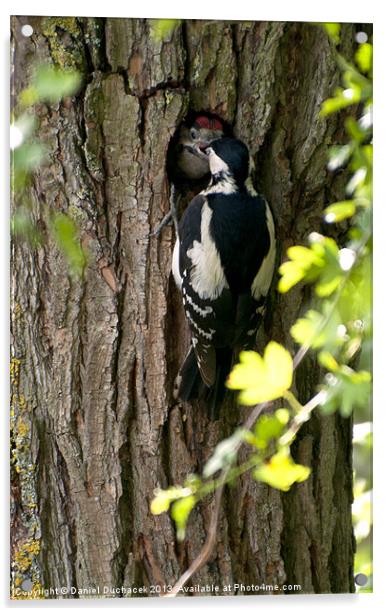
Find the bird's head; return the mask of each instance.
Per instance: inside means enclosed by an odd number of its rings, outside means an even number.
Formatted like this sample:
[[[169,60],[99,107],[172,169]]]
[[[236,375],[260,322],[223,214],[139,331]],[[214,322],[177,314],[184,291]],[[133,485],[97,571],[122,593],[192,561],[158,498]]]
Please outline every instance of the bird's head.
[[[224,133],[222,122],[216,117],[205,115],[199,115],[188,125],[184,125],[181,130],[180,138],[180,142],[184,149],[188,151],[192,154],[207,161],[207,156],[205,151],[211,142],[222,137]]]
[[[243,186],[248,177],[249,169],[249,154],[247,146],[240,140],[228,137],[221,138],[211,142],[206,151],[209,161],[210,172],[213,178],[222,177],[228,177],[233,179],[237,186]]]

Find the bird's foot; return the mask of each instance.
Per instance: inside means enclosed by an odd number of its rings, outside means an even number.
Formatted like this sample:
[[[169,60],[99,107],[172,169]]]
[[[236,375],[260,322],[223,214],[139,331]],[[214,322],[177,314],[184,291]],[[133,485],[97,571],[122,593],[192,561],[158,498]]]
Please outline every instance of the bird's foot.
[[[173,216],[171,211],[169,211],[158,225],[155,230],[150,233],[150,237],[158,237],[162,230],[164,228],[170,224],[171,224],[173,220]]]

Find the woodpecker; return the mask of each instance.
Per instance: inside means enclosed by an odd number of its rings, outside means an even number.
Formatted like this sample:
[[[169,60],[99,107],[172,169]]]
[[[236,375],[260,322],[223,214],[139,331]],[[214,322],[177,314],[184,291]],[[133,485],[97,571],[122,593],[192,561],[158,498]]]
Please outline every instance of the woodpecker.
[[[209,161],[205,151],[211,142],[223,136],[226,132],[226,128],[221,119],[212,114],[206,113],[202,113],[196,116],[191,116],[181,125],[178,135],[178,141],[173,145],[172,160],[173,165],[169,170],[172,181],[176,183],[192,181],[198,182],[200,180],[209,175]]]
[[[199,398],[206,399],[210,419],[217,419],[225,391],[225,381],[231,369],[234,352],[254,347],[257,330],[265,309],[265,300],[273,277],[276,249],[274,220],[269,206],[265,199],[247,187],[249,171],[249,151],[242,141],[227,137],[212,142],[206,150],[211,174],[209,185],[192,200],[182,216],[179,226],[179,234],[173,252],[172,271],[176,284],[180,291],[191,334],[191,345],[177,379],[178,397],[184,401]]]
[[[191,198],[207,185],[210,176],[208,156],[204,152],[212,141],[230,134],[230,130],[227,124],[215,114],[208,112],[195,113],[191,112],[177,131],[169,146],[167,157],[167,174],[171,187],[170,210],[152,234],[154,236],[159,234],[162,229],[173,220],[177,233],[178,229],[177,214],[182,195]]]

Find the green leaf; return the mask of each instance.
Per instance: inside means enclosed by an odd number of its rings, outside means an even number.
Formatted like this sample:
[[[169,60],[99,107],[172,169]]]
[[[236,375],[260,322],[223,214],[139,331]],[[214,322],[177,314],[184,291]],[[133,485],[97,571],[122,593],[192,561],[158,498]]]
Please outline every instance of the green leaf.
[[[151,25],[152,37],[157,41],[163,41],[170,40],[172,35],[174,31],[180,24],[182,20],[178,19],[158,19],[154,20],[151,20]]]
[[[13,151],[12,162],[14,171],[17,172],[22,170],[28,172],[32,171],[38,167],[44,158],[46,151],[44,147],[39,142],[30,142],[22,145]]]
[[[291,354],[283,347],[272,340],[265,349],[263,358],[257,353],[253,351],[243,351],[240,355],[240,363],[235,365],[228,378],[227,385],[230,389],[236,389],[241,390],[238,400],[242,404],[247,405],[251,405],[281,397],[287,389],[291,386],[293,374],[293,362]]]
[[[204,478],[208,478],[220,470],[228,466],[234,462],[236,458],[238,444],[244,439],[246,431],[242,429],[237,429],[230,437],[222,441],[217,445],[213,454],[206,464],[203,473]]]
[[[364,107],[363,114],[359,120],[359,124],[362,129],[370,134],[372,129],[373,123],[372,106],[371,102]]]
[[[351,217],[355,214],[356,208],[356,204],[354,200],[345,200],[347,201],[336,202],[329,206],[324,210],[325,220],[329,223],[338,222]]]
[[[363,73],[368,74],[372,68],[373,50],[373,46],[369,43],[362,43],[359,47],[355,55],[355,60],[359,68]]]
[[[274,414],[278,421],[284,426],[288,423],[290,415],[289,410],[286,408],[280,408],[276,410]]]
[[[290,330],[291,335],[298,344],[311,347],[312,349],[319,348],[325,344],[326,339],[325,334],[321,331],[324,318],[320,313],[312,309],[306,313],[304,317],[297,320]]]
[[[316,294],[320,297],[325,297],[330,295],[335,291],[343,276],[343,272],[339,262],[339,250],[335,241],[331,238],[315,234],[315,239],[312,244],[312,250],[321,255],[325,262],[325,267],[323,267],[319,273],[319,279],[315,288]]]
[[[292,246],[287,250],[287,254],[291,260],[293,260],[301,264],[305,269],[309,268],[313,265],[316,265],[320,267],[324,264],[323,260],[320,254],[309,248],[303,246],[295,245],[297,246]]]
[[[338,305],[342,321],[347,324],[360,320],[365,330],[370,327],[371,321],[372,297],[372,269],[371,256],[367,253],[354,267],[342,292]]]
[[[322,104],[320,114],[320,116],[327,116],[342,109],[346,108],[352,105],[359,103],[361,99],[361,89],[357,84],[353,84],[352,87],[344,89],[337,89],[335,97],[326,99]]]
[[[306,247],[297,245],[288,248],[287,255],[290,260],[285,262],[280,266],[279,271],[281,277],[278,285],[278,289],[281,293],[285,293],[293,286],[304,279],[311,280],[318,276],[321,270],[325,266],[325,261],[320,254],[316,250]]]
[[[352,117],[348,117],[345,121],[345,127],[349,135],[357,144],[361,144],[366,138],[367,131]],[[355,156],[355,149],[354,154]]]
[[[171,511],[171,515],[176,524],[177,538],[178,541],[182,541],[185,537],[185,532],[188,519],[191,512],[196,503],[196,498],[192,495],[190,495],[178,500],[173,503]]]
[[[346,365],[341,365],[339,369],[327,375],[328,386],[325,389],[326,395],[326,399],[322,405],[322,408],[325,413],[331,413],[337,410],[344,416],[349,416],[354,409],[366,407],[370,403],[371,389],[371,374],[367,371],[362,371],[356,372]]]
[[[31,210],[28,208],[20,205],[16,208],[15,213],[11,219],[11,233],[17,237],[20,237],[29,241],[32,246],[37,246],[41,244],[43,240],[42,235],[34,222]]]
[[[326,351],[321,351],[318,355],[318,359],[320,364],[330,371],[335,371],[339,368],[338,364],[336,360],[330,352]]]
[[[353,149],[351,147],[348,143],[348,145],[338,146],[332,146],[329,150],[329,158],[328,169],[332,171],[344,165],[348,161]]]
[[[253,444],[259,449],[266,449],[270,441],[274,439],[278,439],[282,433],[289,419],[289,413],[287,409],[278,409],[273,415],[262,415],[257,421],[254,427],[255,439]]]
[[[291,289],[294,286],[303,280],[306,272],[307,271],[297,263],[293,261],[287,261],[280,265],[279,272],[281,277],[278,284],[278,291],[281,293],[285,293]]]
[[[26,108],[29,107],[33,106],[34,104],[38,102],[38,95],[36,90],[35,87],[31,86],[22,91],[19,96],[19,100],[21,105]]]
[[[311,282],[318,279],[315,289],[317,295],[324,297],[330,295],[334,292],[343,276],[343,272],[339,262],[339,250],[335,241],[331,238],[315,233],[310,235],[311,247],[307,248],[302,246],[293,246],[288,249],[287,254],[291,260],[282,264],[279,269],[281,276],[278,287],[280,292],[286,292],[295,284],[300,281]]]
[[[284,491],[288,491],[294,482],[301,482],[306,480],[310,473],[310,469],[304,465],[295,464],[291,457],[288,449],[284,449],[273,455],[269,462],[262,464],[254,470],[253,475],[256,480],[262,481],[275,488]]]
[[[150,505],[150,510],[153,515],[159,515],[164,512],[168,511],[169,508],[172,502],[181,499],[185,498],[193,494],[193,488],[177,486],[173,486],[166,489],[159,489],[155,490],[154,497]]]
[[[340,35],[341,25],[338,23],[323,23],[322,25],[330,38],[337,45],[339,44],[340,40]]]
[[[53,234],[59,248],[61,250],[68,262],[71,274],[77,277],[82,276],[86,262],[86,257],[78,239],[78,229],[74,221],[66,215],[61,213],[58,213],[53,216],[52,225]]]
[[[19,136],[20,145],[26,141],[30,137],[31,137],[37,125],[37,119],[29,113],[23,113],[16,121],[11,124],[11,135],[16,132]],[[12,138],[11,141],[11,149],[15,149],[12,146]],[[18,147],[18,145],[15,146]]]
[[[328,266],[324,269],[319,281],[315,288],[316,294],[320,297],[326,297],[332,294],[337,288],[339,284],[343,277],[343,273],[337,265],[332,267]]]
[[[364,183],[367,173],[367,167],[359,167],[353,175],[346,186],[346,193],[350,195],[354,193],[357,189],[359,187]]]
[[[185,488],[190,488],[192,493],[196,493],[199,488],[201,487],[202,483],[201,478],[196,474],[192,473],[190,474],[189,474],[185,480],[184,485]]]
[[[71,70],[63,70],[50,66],[40,66],[36,72],[31,87],[35,92],[37,100],[55,103],[59,101],[63,98],[75,94],[78,90],[81,84],[81,76],[77,71]]]
[[[153,515],[159,515],[164,512],[168,511],[171,503],[171,497],[168,490],[158,490],[150,505],[150,510]]]
[[[46,150],[40,143],[34,142],[26,142],[11,152],[11,176],[12,190],[17,191],[24,188],[31,172],[38,168],[38,167],[44,160],[46,156]]]
[[[350,89],[357,93],[358,93],[358,102],[365,101],[370,103],[372,96],[372,83],[371,79],[366,77],[360,73],[354,65],[346,61],[344,57],[337,53],[337,61],[343,72],[343,82],[346,89]]]
[[[338,309],[333,310],[331,301],[326,301],[321,304],[322,313],[312,309],[307,311],[303,318],[298,319],[291,329],[291,334],[297,343],[314,349],[322,349],[335,354],[344,343],[345,339],[344,335],[345,327],[343,324],[343,320]]]

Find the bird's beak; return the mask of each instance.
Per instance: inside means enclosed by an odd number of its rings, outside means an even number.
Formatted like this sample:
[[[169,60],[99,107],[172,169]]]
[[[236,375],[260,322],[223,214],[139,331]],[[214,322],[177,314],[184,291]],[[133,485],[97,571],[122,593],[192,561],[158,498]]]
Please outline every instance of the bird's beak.
[[[204,160],[208,160],[209,150],[209,146],[210,144],[206,142],[200,142],[194,146],[185,144],[183,148],[199,158],[203,159]]]
[[[209,142],[200,142],[197,146],[198,152],[201,158],[208,160],[210,150],[209,145],[210,145]]]

